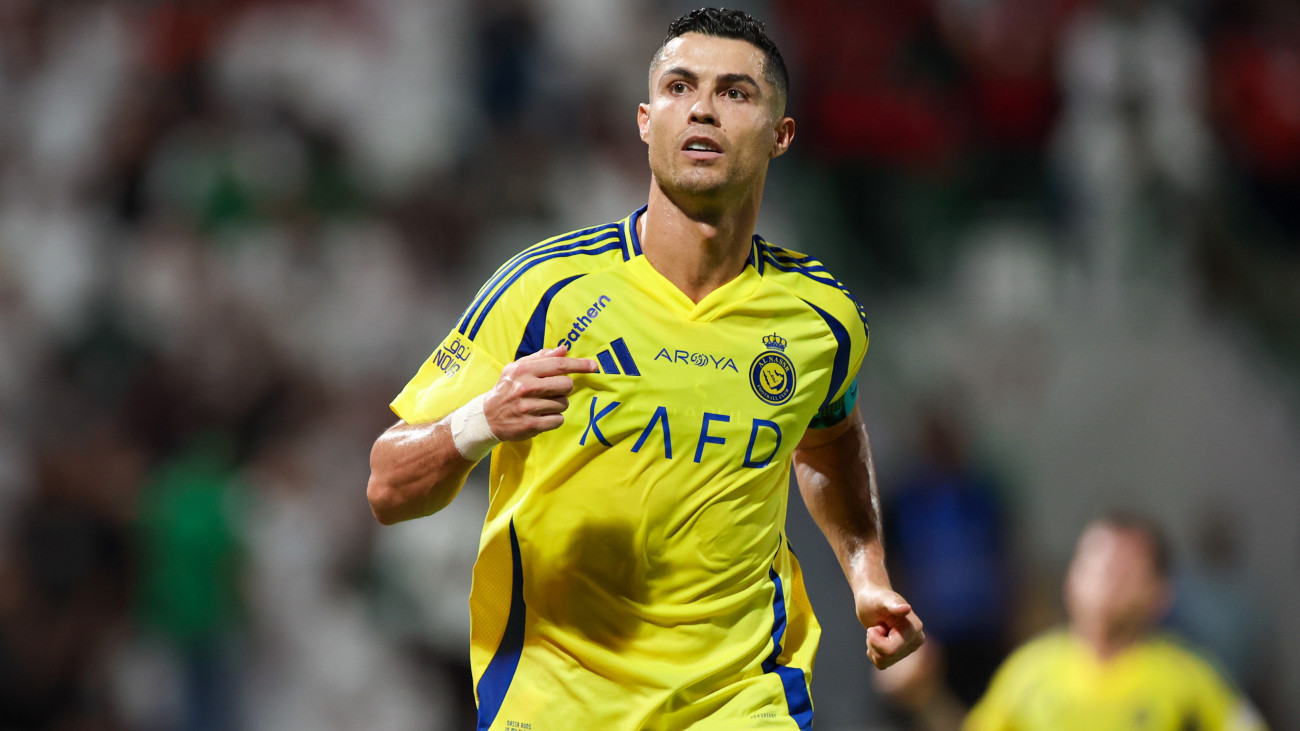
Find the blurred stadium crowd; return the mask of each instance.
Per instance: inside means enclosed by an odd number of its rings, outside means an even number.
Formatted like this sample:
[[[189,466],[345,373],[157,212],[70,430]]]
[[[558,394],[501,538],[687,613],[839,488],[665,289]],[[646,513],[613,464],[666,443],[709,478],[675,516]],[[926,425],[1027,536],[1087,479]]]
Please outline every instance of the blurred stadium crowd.
[[[464,599],[485,499],[472,483],[438,523],[379,530],[363,502],[369,443],[393,418],[384,407],[451,324],[480,281],[509,253],[553,233],[620,217],[643,201],[648,177],[632,119],[649,57],[669,21],[695,4],[668,0],[0,0],[0,729],[443,729],[472,725]],[[1089,307],[1132,309],[1122,292],[1135,271],[1188,281],[1194,304],[1250,336],[1292,386],[1300,370],[1300,6],[1286,0],[777,0],[741,4],[767,19],[792,68],[798,151],[774,166],[763,230],[792,248],[817,251],[872,305],[888,312],[901,297],[951,282],[989,215],[1041,232],[1050,256],[1082,275],[1035,282],[1012,267],[1005,296],[1056,286],[1080,288]],[[886,422],[880,447],[894,464],[901,569],[922,617],[999,641],[967,648],[975,672],[1007,650],[1006,611],[978,617],[954,609],[1017,595],[1002,533],[1016,529],[982,478],[952,478],[960,451],[939,408],[915,450]],[[1220,657],[1273,717],[1300,722],[1296,702],[1243,658]],[[926,482],[975,495],[958,521],[907,496]],[[817,694],[834,724],[835,693]]]

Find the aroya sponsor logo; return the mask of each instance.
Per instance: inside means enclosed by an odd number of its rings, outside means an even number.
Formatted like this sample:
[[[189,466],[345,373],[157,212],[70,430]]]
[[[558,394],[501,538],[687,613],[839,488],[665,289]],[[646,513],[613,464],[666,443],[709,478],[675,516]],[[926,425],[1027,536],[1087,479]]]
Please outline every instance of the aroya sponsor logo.
[[[716,356],[711,354],[678,349],[670,351],[662,347],[653,360],[657,361],[664,360],[673,364],[686,364],[698,367],[706,367],[710,366],[719,371],[729,369],[734,372],[739,372],[734,360],[726,356]]]

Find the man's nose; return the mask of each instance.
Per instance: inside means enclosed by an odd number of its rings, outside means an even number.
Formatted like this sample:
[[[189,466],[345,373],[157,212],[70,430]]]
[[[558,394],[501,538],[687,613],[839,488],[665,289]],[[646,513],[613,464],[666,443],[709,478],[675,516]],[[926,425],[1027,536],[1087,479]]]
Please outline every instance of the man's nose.
[[[713,105],[713,96],[707,94],[701,96],[692,106],[690,112],[690,122],[695,123],[713,125],[717,125],[716,111]]]

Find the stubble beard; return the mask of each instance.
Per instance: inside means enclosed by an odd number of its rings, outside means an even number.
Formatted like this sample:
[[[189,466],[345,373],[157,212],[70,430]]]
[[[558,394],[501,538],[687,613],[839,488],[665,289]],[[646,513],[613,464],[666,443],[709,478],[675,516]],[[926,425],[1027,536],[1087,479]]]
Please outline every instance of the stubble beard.
[[[666,171],[654,169],[652,164],[652,173],[657,184],[675,205],[685,211],[703,214],[721,211],[743,198],[743,191],[747,188],[746,182],[713,167],[694,166],[675,169],[670,165]]]

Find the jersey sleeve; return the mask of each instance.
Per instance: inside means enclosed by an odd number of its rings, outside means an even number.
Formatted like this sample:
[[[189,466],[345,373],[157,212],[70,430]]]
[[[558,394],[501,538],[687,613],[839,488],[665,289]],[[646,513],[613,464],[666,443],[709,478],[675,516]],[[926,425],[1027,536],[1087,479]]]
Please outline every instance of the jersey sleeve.
[[[439,420],[470,400],[492,388],[506,365],[517,359],[529,316],[529,300],[536,286],[532,277],[511,281],[508,266],[498,271],[480,290],[458,322],[389,406],[397,416],[408,423],[421,423]]]
[[[846,354],[836,356],[844,357],[847,370],[846,377],[839,383],[835,393],[830,394],[808,426],[813,429],[829,427],[839,423],[852,412],[856,404],[858,393],[857,376],[864,361],[869,341],[869,330],[861,307],[846,289],[842,289],[842,296],[834,295],[834,299],[827,303],[829,309],[823,316],[835,332],[841,350],[847,350]]]
[[[454,329],[423,364],[390,405],[393,412],[406,423],[421,423],[439,420],[480,394],[492,389],[505,365],[487,349],[476,345]]]
[[[502,265],[477,293],[453,329],[391,404],[392,410],[407,423],[436,421],[470,400],[493,387],[505,365],[543,348],[548,302],[561,288],[582,276],[623,259],[626,249],[622,229],[624,222],[606,224],[554,237],[525,249]]]
[[[1201,728],[1223,729],[1227,731],[1265,731],[1267,727],[1251,703],[1228,683],[1212,664],[1197,657],[1190,668],[1185,668],[1185,677],[1189,677],[1196,688],[1193,698],[1196,705],[1195,712]]]

